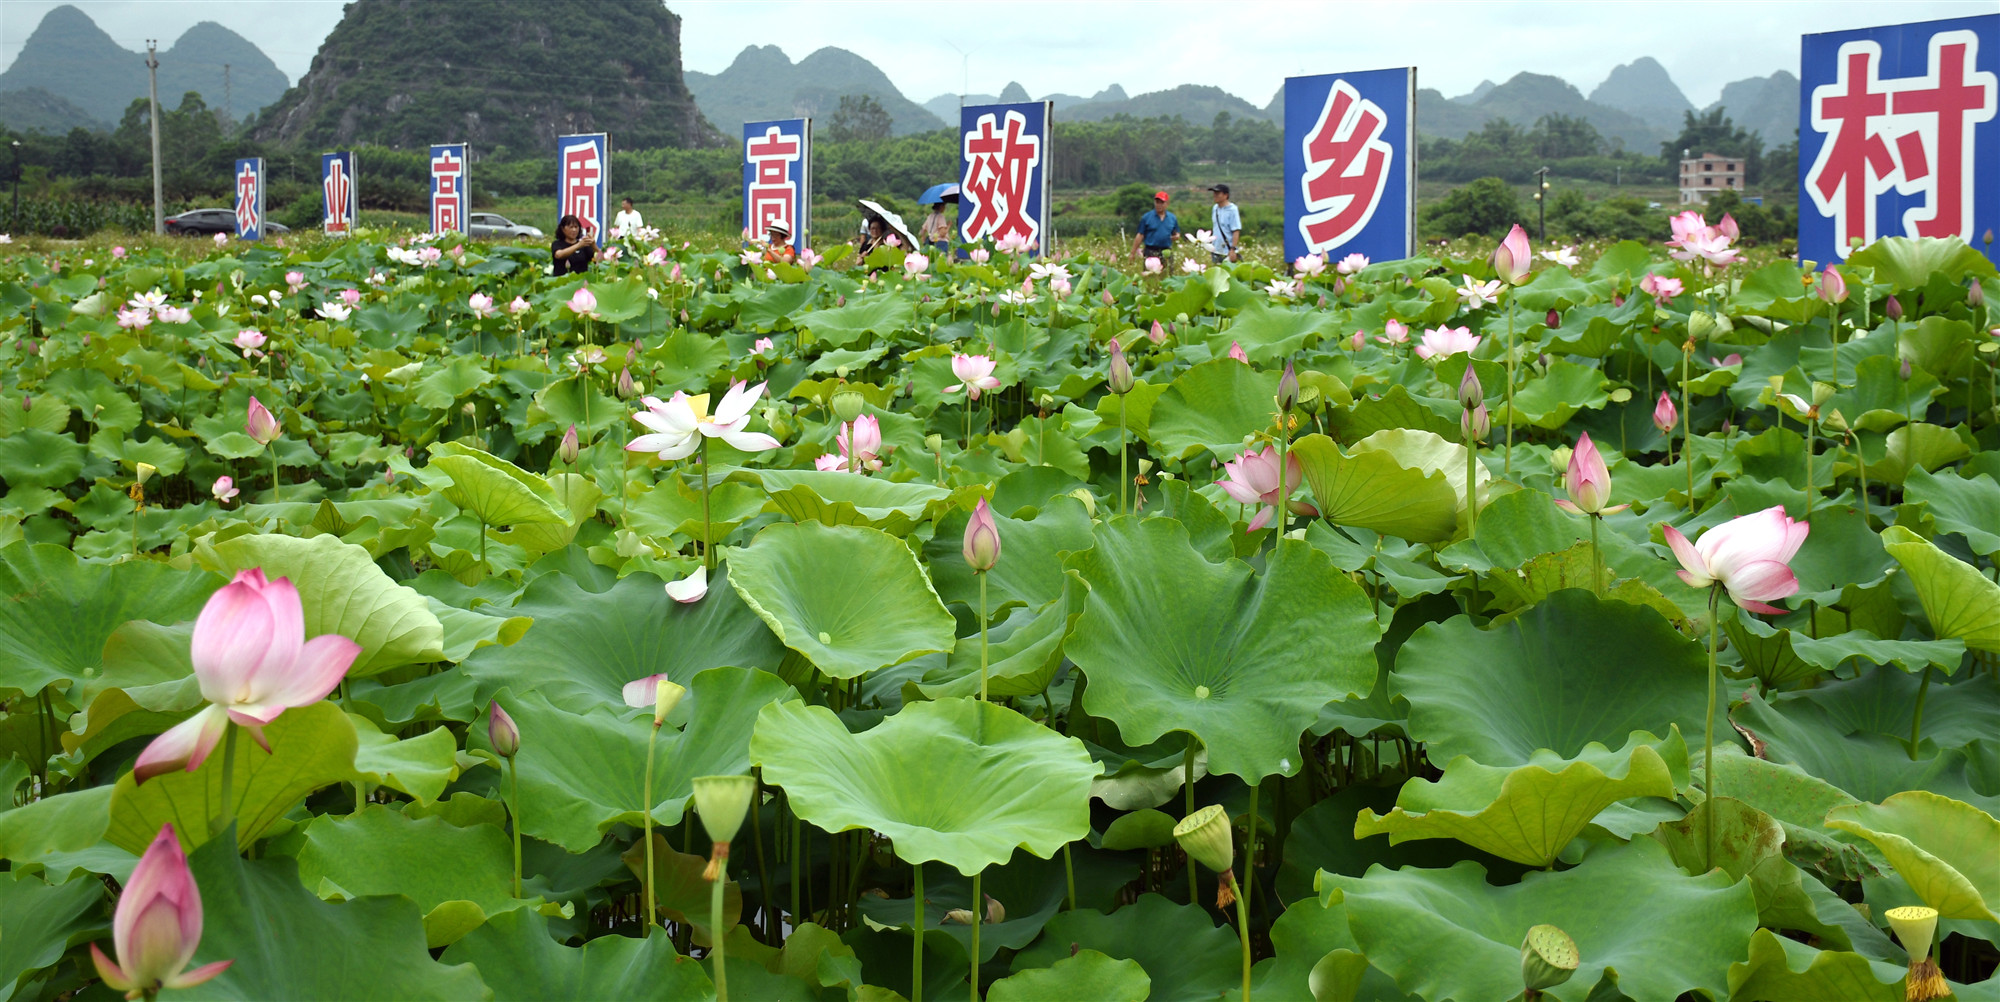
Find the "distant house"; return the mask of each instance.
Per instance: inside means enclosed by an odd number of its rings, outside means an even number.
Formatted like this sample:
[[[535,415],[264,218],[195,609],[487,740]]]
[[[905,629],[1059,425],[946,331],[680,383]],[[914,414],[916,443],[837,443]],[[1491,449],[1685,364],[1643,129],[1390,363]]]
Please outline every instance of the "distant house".
[[[1699,158],[1684,157],[1680,162],[1679,183],[1679,200],[1681,204],[1703,204],[1715,192],[1725,189],[1741,192],[1744,187],[1745,159],[1704,152]]]

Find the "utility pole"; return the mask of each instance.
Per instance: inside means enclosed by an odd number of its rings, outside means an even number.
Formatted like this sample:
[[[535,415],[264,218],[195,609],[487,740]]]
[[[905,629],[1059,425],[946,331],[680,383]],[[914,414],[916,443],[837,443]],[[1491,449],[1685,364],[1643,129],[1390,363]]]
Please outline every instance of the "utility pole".
[[[156,236],[164,233],[164,223],[160,143],[159,104],[157,94],[157,66],[156,51],[157,39],[147,39],[147,64],[149,71],[149,89],[152,159],[153,187],[154,191],[153,216]]]

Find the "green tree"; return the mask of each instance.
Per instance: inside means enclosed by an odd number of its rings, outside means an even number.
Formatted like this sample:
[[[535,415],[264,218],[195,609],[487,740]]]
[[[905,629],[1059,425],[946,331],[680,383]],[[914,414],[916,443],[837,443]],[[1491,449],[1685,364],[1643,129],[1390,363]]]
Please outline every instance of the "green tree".
[[[1594,125],[1580,117],[1553,113],[1540,117],[1529,137],[1539,155],[1548,160],[1594,156],[1603,152],[1603,139]]]
[[[892,127],[892,119],[874,96],[865,95],[845,95],[840,97],[838,107],[829,121],[828,138],[832,142],[877,141],[889,138]]]
[[[1426,234],[1456,237],[1472,234],[1502,235],[1510,226],[1523,221],[1519,200],[1513,188],[1500,178],[1486,176],[1449,192],[1443,199],[1424,210],[1422,214],[1422,228]]]

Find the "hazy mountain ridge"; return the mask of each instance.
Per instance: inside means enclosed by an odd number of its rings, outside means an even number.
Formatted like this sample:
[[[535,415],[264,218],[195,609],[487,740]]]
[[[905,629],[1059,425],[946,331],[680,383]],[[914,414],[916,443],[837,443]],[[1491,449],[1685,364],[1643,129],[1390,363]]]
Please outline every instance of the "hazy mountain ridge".
[[[134,99],[147,97],[148,85],[144,54],[121,47],[83,11],[66,4],[47,13],[8,70],[0,74],[0,93],[40,90],[83,113],[80,118],[67,115],[60,106],[18,99],[1,107],[0,120],[12,127],[66,132],[69,127],[104,128],[117,122]],[[200,92],[207,106],[220,110],[227,104],[234,118],[243,119],[279,98],[290,83],[281,70],[253,43],[220,24],[206,20],[188,29],[170,46],[159,52],[158,88],[161,102],[169,107],[178,106],[186,91]],[[225,89],[224,64],[230,68]]]
[[[842,96],[872,96],[890,116],[893,134],[900,135],[945,128],[945,120],[904,97],[886,75],[869,60],[843,49],[824,46],[795,64],[777,45],[746,47],[721,74],[686,72],[687,85],[702,113],[725,133],[733,133],[743,122],[803,116],[826,118],[834,113]]]
[[[1683,122],[1683,115],[1694,108],[1662,65],[1650,57],[1642,57],[1634,62],[1618,66],[1587,96],[1590,102],[1622,111],[1633,116],[1654,129],[1677,132]]]

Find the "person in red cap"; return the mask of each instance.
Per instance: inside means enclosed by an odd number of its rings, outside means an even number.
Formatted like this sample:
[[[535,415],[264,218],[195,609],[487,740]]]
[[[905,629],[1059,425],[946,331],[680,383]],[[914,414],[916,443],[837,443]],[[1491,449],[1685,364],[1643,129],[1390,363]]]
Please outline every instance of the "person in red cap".
[[[1162,189],[1154,195],[1154,208],[1140,217],[1132,249],[1133,258],[1139,259],[1143,250],[1144,257],[1160,259],[1164,268],[1171,265],[1171,256],[1179,232],[1177,216],[1167,209],[1170,200],[1168,193]]]

